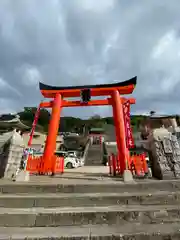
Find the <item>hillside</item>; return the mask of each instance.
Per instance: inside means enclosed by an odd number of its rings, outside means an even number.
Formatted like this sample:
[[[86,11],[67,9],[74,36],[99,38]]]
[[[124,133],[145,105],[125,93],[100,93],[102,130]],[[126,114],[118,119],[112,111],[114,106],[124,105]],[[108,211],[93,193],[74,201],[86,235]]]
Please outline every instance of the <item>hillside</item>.
[[[86,126],[86,129],[94,128],[101,128],[105,127],[106,124],[114,125],[113,117],[108,117],[102,118],[98,115],[95,115],[88,119],[83,119],[72,117],[61,117],[59,131],[61,132],[65,132],[76,131],[83,132],[84,127]],[[24,111],[18,113],[22,122],[29,126],[31,126],[36,112],[36,107],[31,107],[33,108],[24,108]],[[50,113],[45,109],[41,109],[37,127],[37,130],[47,132],[48,130],[48,125],[50,118]],[[142,120],[146,119],[149,116],[139,115],[132,115],[131,118],[131,125],[133,129],[134,133],[135,132],[137,131]],[[177,120],[179,120],[180,118],[179,116],[176,116]]]

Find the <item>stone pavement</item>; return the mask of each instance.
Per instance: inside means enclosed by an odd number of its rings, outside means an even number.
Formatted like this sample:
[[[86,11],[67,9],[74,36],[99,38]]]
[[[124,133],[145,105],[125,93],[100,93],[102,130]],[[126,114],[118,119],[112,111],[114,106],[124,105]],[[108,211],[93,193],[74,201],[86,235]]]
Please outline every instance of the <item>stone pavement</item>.
[[[17,182],[15,182],[12,184],[16,185],[21,184],[25,185],[29,185],[37,183],[41,185],[44,184],[49,184],[47,185],[56,184],[107,184],[124,184],[123,179],[119,177],[113,177],[113,178],[108,175],[109,170],[108,166],[84,166],[79,168],[73,169],[65,169],[65,171],[63,174],[52,176],[54,177],[48,176],[36,176],[34,175],[30,176],[30,181],[28,182],[21,182],[23,183]],[[141,180],[135,180],[137,181],[133,184],[136,184],[136,182],[152,182],[156,181],[159,182],[158,180],[148,179],[143,179]],[[5,179],[1,179],[0,181],[0,185],[3,184],[7,184],[12,183],[11,181]]]
[[[72,179],[72,178],[76,179],[93,180],[102,180],[107,181],[107,180],[111,181],[113,179],[109,177],[109,170],[107,166],[84,166],[79,168],[73,169],[65,169],[65,172],[62,176],[62,177]]]
[[[79,173],[94,174],[104,175],[107,174],[108,176],[109,170],[108,166],[83,166],[75,169],[65,169],[65,173]]]

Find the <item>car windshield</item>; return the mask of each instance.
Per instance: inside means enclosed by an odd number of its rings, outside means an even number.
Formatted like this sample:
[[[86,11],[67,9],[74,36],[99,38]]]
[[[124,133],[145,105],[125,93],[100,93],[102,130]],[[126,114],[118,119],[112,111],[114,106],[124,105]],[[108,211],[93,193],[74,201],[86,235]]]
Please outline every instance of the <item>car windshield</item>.
[[[67,155],[71,157],[72,157],[76,156],[75,155],[71,153],[72,154]]]
[[[55,154],[56,156],[63,157],[67,157],[67,153],[65,152],[56,151]]]

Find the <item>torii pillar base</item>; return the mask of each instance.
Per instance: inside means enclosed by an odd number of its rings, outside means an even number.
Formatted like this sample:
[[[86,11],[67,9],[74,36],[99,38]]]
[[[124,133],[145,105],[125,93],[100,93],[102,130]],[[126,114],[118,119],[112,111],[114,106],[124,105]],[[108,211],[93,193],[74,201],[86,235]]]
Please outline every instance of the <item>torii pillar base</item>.
[[[125,171],[124,169],[123,177],[123,181],[126,183],[135,183],[134,179],[133,178],[132,172],[130,170],[126,169]]]
[[[16,176],[15,175],[13,179],[12,177],[12,181],[19,182],[29,182],[30,178],[30,176],[29,171],[25,171],[23,170],[19,172],[18,172]]]

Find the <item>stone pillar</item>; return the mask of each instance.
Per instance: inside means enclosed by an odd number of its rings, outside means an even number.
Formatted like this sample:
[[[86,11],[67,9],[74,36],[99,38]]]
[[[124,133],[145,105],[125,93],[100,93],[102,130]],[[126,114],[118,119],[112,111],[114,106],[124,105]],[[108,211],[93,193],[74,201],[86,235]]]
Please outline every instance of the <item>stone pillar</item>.
[[[148,139],[149,143],[149,150],[151,151],[152,157],[151,161],[152,163],[152,170],[153,176],[159,179],[174,178],[174,176],[179,177],[180,175],[180,147],[176,136],[172,135],[173,134],[166,129],[164,128],[160,128],[158,129],[154,129],[151,135],[150,134]]]
[[[22,137],[15,129],[12,134],[11,138],[9,141],[9,147],[8,151],[7,160],[6,159],[7,164],[5,169],[4,178],[11,179],[12,179],[13,176],[15,176],[17,171],[19,171],[20,166],[23,154],[24,147],[25,147]]]

